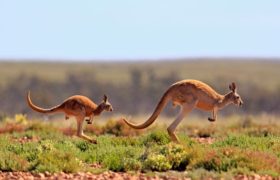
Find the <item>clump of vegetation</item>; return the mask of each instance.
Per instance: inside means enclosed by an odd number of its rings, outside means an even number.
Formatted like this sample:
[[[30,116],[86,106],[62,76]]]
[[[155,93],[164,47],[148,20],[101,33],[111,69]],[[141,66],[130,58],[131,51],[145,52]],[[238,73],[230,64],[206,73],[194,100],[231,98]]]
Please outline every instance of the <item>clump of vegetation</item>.
[[[40,153],[34,164],[30,169],[36,172],[45,172],[47,171],[52,173],[54,172],[58,172],[62,171],[67,173],[76,172],[82,169],[83,165],[82,161],[72,155],[71,153],[67,152],[62,152],[54,150],[52,151],[48,150],[43,153]]]
[[[102,129],[103,129],[103,134],[112,134],[118,136],[124,136],[139,135],[144,130],[137,130],[137,131],[133,129],[128,126],[120,119],[121,120],[109,120]]]
[[[25,125],[28,123],[27,116],[23,114],[16,114],[14,118],[16,123],[20,124]]]
[[[189,163],[191,158],[191,154],[186,148],[181,145],[171,143],[163,147],[160,151],[166,158],[167,156],[167,158],[171,165],[173,170],[175,170],[184,171]]]
[[[11,118],[7,116],[2,117],[3,119],[1,120],[5,123],[4,124],[1,128],[0,126],[0,134],[3,133],[4,133],[21,132],[25,130],[27,123],[28,125],[28,119],[27,121],[26,115],[20,114],[14,114],[16,115],[12,118]]]
[[[154,149],[154,151],[150,151],[146,152],[146,155],[144,155],[144,169],[149,170],[163,171],[172,170],[170,169],[175,170],[184,171],[189,163],[190,161],[190,152],[189,152],[181,145],[170,143],[172,144],[167,144],[159,148]]]
[[[158,130],[154,130],[156,131],[153,131],[144,137],[146,138],[143,139],[143,143],[144,145],[155,144],[159,145],[168,144],[166,143],[170,142],[170,138],[168,134],[167,135],[166,131]]]
[[[0,170],[3,171],[27,171],[29,166],[29,163],[25,158],[18,155],[9,151],[5,151],[0,153]]]
[[[169,162],[167,158],[163,155],[161,154],[150,154],[144,162],[144,168],[149,170],[156,171],[165,171],[170,170],[172,166]]]
[[[256,172],[260,173],[263,171],[267,171],[269,170],[274,173],[280,172],[279,160],[276,156],[269,153],[260,152],[256,151],[240,149],[236,148],[231,148],[225,147],[227,148],[221,148],[208,150],[204,151],[203,155],[197,158],[193,164],[192,163],[192,168],[202,168],[209,171],[223,172],[227,172],[232,171],[236,169],[246,169],[252,172]]]

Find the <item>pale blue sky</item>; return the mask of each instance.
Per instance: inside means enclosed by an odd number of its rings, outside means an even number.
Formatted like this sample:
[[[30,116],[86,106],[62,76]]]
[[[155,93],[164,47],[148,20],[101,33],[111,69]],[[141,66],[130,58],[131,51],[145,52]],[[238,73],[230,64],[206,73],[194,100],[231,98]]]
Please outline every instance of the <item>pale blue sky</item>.
[[[0,59],[7,58],[12,58],[71,59],[82,59],[86,60],[93,59],[152,59],[182,57],[223,57],[227,56],[250,57],[280,57],[280,0],[191,0],[87,0],[76,1],[68,0],[50,0],[46,1],[30,0],[0,0]]]

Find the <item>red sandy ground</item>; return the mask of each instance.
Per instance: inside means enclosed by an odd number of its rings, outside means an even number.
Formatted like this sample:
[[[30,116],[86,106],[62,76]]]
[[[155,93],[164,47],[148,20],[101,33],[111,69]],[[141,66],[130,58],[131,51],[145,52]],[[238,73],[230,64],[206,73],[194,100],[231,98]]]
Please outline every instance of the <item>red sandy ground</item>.
[[[141,173],[133,175],[133,174],[124,173],[106,172],[105,172],[101,174],[81,173],[75,173],[69,174],[61,172],[62,173],[49,174],[51,173],[45,173],[33,174],[29,172],[1,172],[0,175],[0,179],[15,180],[26,180],[24,179],[33,180],[45,179],[56,180],[66,180],[70,179],[81,180],[105,180],[109,179],[122,180],[122,179],[127,180],[161,180],[159,179],[166,180],[174,180],[178,178],[166,177],[168,176],[157,177],[159,176],[150,177]]]
[[[144,174],[140,173],[136,174],[121,173],[109,172],[105,172],[101,174],[81,173],[75,173],[69,174],[61,172],[62,173],[49,174],[51,173],[45,173],[33,174],[29,172],[0,172],[0,179],[3,180],[68,180],[72,179],[77,180],[105,180],[109,179],[118,180],[171,180],[182,179],[182,178],[175,177],[161,176],[148,176]],[[234,179],[239,180],[273,180],[273,178],[272,177],[268,176],[260,176],[256,174],[256,175],[249,176],[239,175],[234,178]],[[183,179],[188,180],[190,180],[190,178],[183,178]],[[280,176],[279,178],[274,178],[276,180],[280,180]],[[211,178],[205,178],[211,180],[213,179]]]

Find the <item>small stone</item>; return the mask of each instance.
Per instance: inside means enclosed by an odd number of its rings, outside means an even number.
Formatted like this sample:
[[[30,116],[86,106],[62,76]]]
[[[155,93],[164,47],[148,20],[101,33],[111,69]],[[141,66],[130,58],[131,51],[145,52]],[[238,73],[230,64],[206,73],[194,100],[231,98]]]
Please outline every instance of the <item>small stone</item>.
[[[44,178],[45,176],[43,173],[39,173],[38,176],[40,178]]]
[[[256,174],[254,174],[253,177],[255,179],[260,179],[262,177],[260,175]]]
[[[46,177],[50,177],[51,175],[51,173],[47,171],[46,170],[45,175]]]

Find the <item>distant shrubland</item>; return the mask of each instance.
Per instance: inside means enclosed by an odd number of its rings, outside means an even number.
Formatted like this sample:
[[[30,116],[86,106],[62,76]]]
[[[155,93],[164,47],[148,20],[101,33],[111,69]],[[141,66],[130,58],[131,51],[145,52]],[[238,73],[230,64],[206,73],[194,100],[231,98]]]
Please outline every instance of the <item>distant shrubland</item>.
[[[22,62],[0,62],[0,114],[7,115],[17,113],[27,113],[31,110],[26,106],[25,100],[25,96],[28,90],[31,90],[31,95],[34,103],[44,107],[50,107],[60,103],[66,98],[75,94],[83,94],[93,99],[96,103],[100,103],[103,93],[108,94],[109,99],[114,107],[115,112],[136,115],[134,114],[151,113],[165,90],[173,83],[182,79],[196,79],[201,80],[209,84],[216,90],[222,94],[228,92],[228,84],[233,81],[237,83],[239,93],[242,97],[245,103],[243,108],[238,110],[239,113],[243,113],[258,114],[264,112],[278,114],[280,113],[280,61],[264,60],[257,59],[257,61],[249,60],[245,61],[228,59],[224,61],[220,60],[159,61],[153,62],[136,62],[132,63],[128,62],[84,63],[52,63],[44,62],[40,63]],[[228,107],[222,113],[229,114],[237,111],[235,108]],[[165,113],[170,115],[175,111],[171,108],[166,108]]]

